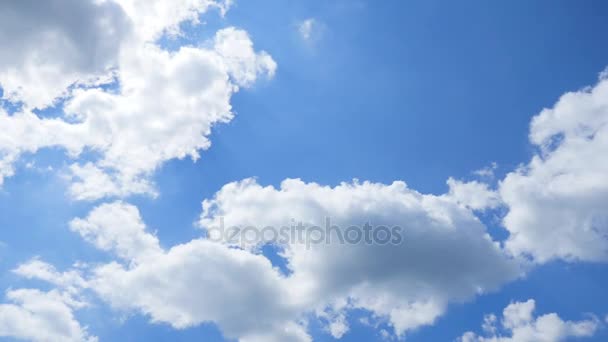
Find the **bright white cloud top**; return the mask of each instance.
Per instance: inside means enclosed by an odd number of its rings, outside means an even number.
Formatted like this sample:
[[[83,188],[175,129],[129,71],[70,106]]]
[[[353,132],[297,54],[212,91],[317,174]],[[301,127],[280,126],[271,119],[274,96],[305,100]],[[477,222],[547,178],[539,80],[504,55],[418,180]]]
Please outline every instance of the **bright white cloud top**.
[[[332,186],[286,178],[279,186],[266,186],[251,178],[226,184],[203,202],[199,223],[202,237],[166,247],[148,227],[138,208],[127,201],[135,194],[159,195],[152,176],[167,161],[186,158],[197,160],[200,152],[209,148],[212,127],[233,120],[232,96],[242,88],[275,75],[277,64],[268,52],[256,50],[248,31],[232,27],[220,29],[206,41],[168,51],[157,42],[164,35],[180,35],[180,24],[198,21],[199,15],[213,9],[225,14],[232,1],[190,0],[168,1],[53,0],[40,3],[34,0],[0,3],[0,82],[4,99],[18,109],[0,108],[0,186],[18,171],[17,165],[21,157],[54,147],[66,153],[67,191],[75,201],[98,201],[88,214],[69,221],[69,228],[91,246],[106,253],[111,260],[62,270],[35,257],[13,270],[20,277],[48,282],[49,290],[19,288],[7,291],[5,304],[0,304],[0,336],[37,341],[96,341],[95,333],[77,321],[77,314],[90,300],[103,302],[118,312],[138,312],[154,323],[182,330],[210,322],[216,324],[227,338],[243,341],[311,341],[309,322],[315,318],[337,340],[349,331],[348,315],[355,309],[391,328],[390,336],[401,338],[421,327],[432,325],[454,304],[467,302],[524,276],[531,268],[554,260],[608,262],[608,159],[600,156],[608,155],[608,78],[602,77],[595,86],[563,95],[553,108],[543,110],[530,123],[530,140],[537,150],[531,160],[512,171],[494,187],[482,180],[464,181],[449,178],[447,194],[424,194],[399,181],[388,184],[357,180]],[[217,226],[262,228],[287,226],[295,221],[324,228],[328,219],[343,236],[351,226],[399,226],[403,235],[396,243],[307,243],[291,240],[277,247],[287,270],[281,270],[258,251],[270,241],[262,239],[245,244],[203,238],[203,232]],[[600,320],[566,321],[554,313],[534,317],[534,300],[507,305],[499,324],[495,315],[486,316],[483,336],[467,331],[460,341],[562,341],[569,337],[588,337],[601,328]],[[505,210],[502,224],[509,236],[503,241],[495,240],[477,215],[493,209]],[[308,18],[297,28],[303,39],[311,40],[317,21]],[[487,180],[494,177],[494,167],[477,172]],[[44,116],[40,110],[56,107],[58,117]]]

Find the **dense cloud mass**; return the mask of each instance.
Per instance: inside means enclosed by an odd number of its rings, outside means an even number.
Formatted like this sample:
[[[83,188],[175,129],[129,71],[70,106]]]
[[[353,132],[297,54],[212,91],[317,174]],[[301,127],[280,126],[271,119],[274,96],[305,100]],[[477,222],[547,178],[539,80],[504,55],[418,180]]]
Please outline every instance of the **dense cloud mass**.
[[[290,274],[285,276],[263,256],[206,239],[198,239],[164,250],[156,237],[147,231],[136,207],[122,202],[100,205],[85,218],[72,220],[70,227],[98,248],[112,253],[121,260],[94,267],[84,282],[78,277],[68,277],[74,270],[56,276],[36,260],[20,267],[21,274],[46,280],[63,287],[90,289],[116,309],[137,310],[150,316],[152,321],[167,323],[179,329],[210,321],[217,323],[227,336],[245,341],[283,341],[285,337],[305,341],[310,339],[302,322],[311,312],[328,321],[328,327],[337,338],[349,330],[343,319],[351,308],[367,309],[377,317],[386,317],[398,335],[430,323],[445,312],[448,302],[470,300],[474,295],[497,289],[501,284],[518,277],[518,267],[487,236],[481,223],[465,208],[446,198],[419,194],[398,182],[391,185],[373,184],[345,184],[332,188],[290,180],[285,181],[281,189],[263,188],[252,180],[226,185],[212,200],[206,201],[203,222],[214,222],[218,216],[209,217],[209,208],[214,207],[214,212],[231,218],[230,225],[251,224],[247,216],[264,225],[281,224],[283,212],[313,222],[333,212],[336,224],[346,226],[370,218],[377,222],[400,222],[405,229],[402,243],[388,246],[359,244],[318,244],[310,248],[296,243],[284,247]],[[74,281],[56,281],[68,278]]]
[[[285,246],[284,254],[287,258],[292,280],[312,307],[320,309],[331,304],[333,311],[354,307],[368,310],[379,316],[388,317],[397,334],[429,324],[444,312],[449,302],[467,300],[480,293],[497,289],[502,284],[519,276],[516,262],[506,257],[485,232],[485,228],[469,210],[459,205],[449,196],[424,195],[410,189],[402,181],[388,185],[373,183],[344,183],[334,188],[292,179],[283,181],[280,188],[264,187],[251,179],[226,185],[213,199],[205,201],[201,224],[205,227],[219,226],[221,217],[225,226],[258,227],[289,225],[292,219],[325,228],[326,217],[346,235],[349,226],[362,226],[368,221],[374,226],[401,226],[402,239],[396,243],[383,244],[375,242],[342,243],[334,236],[330,242],[308,246],[295,240]]]

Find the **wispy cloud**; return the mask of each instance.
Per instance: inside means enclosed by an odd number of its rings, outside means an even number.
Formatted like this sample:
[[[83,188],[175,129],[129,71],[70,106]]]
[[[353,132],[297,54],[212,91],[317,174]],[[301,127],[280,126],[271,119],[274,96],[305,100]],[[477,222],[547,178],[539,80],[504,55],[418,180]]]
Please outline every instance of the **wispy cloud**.
[[[312,18],[308,18],[299,23],[298,28],[299,33],[303,40],[307,41],[311,41],[314,37],[314,35],[317,30],[318,25],[319,25],[316,19]]]

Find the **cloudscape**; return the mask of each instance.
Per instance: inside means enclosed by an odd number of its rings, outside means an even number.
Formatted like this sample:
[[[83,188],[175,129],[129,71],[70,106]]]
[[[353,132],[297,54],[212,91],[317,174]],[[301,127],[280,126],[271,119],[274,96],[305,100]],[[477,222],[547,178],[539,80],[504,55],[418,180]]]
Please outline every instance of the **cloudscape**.
[[[45,342],[66,341],[405,341],[520,342],[608,341],[608,53],[603,34],[608,31],[608,5],[600,1],[475,1],[257,0],[2,0],[0,8],[0,340]]]

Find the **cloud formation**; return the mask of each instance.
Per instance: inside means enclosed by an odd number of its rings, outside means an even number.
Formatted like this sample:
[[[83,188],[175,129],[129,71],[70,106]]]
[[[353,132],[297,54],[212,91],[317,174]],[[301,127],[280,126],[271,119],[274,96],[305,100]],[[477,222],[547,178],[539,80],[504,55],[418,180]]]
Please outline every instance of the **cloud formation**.
[[[241,341],[311,341],[300,321],[298,300],[287,280],[265,257],[202,239],[197,239],[166,249],[160,247],[158,239],[147,230],[136,207],[122,202],[115,202],[97,207],[86,218],[73,220],[69,226],[98,248],[110,252],[121,260],[97,266],[89,270],[91,274],[82,288],[90,289],[117,310],[138,311],[149,316],[153,322],[168,324],[177,329],[182,329],[208,322],[215,322],[228,338],[237,338]]]
[[[525,255],[540,263],[555,260],[608,262],[608,213],[605,208],[608,201],[608,159],[603,157],[608,153],[608,79],[603,76],[595,86],[564,94],[552,108],[546,109],[532,119],[530,127],[530,140],[538,150],[529,163],[508,174],[500,184],[499,193],[509,210],[503,222],[510,234],[505,246],[516,255]]]
[[[252,179],[225,185],[213,198],[203,202],[202,227],[220,226],[222,220],[225,227],[279,227],[301,221],[311,225],[323,226],[327,217],[342,231],[353,225],[363,226],[366,222],[391,227],[397,224],[403,228],[403,240],[398,244],[343,244],[334,239],[329,243],[314,244],[311,249],[295,240],[283,249],[291,274],[289,278],[306,301],[306,306],[322,311],[326,308],[338,313],[353,307],[368,310],[378,316],[387,318],[398,336],[418,327],[432,324],[446,309],[448,303],[469,300],[477,294],[495,290],[505,283],[518,277],[519,273],[517,263],[506,256],[487,234],[485,228],[470,211],[449,196],[425,195],[408,188],[404,182],[395,182],[388,185],[368,182],[343,183],[333,188],[290,178],[283,181],[280,188],[264,187]]]
[[[564,321],[555,313],[550,313],[535,317],[534,312],[536,303],[532,298],[525,302],[517,302],[509,304],[503,311],[502,317],[500,321],[500,326],[497,325],[498,318],[494,314],[486,315],[484,319],[483,329],[487,336],[480,336],[472,332],[467,332],[457,341],[461,342],[559,342],[575,337],[592,337],[601,324],[596,317],[580,321]]]
[[[29,102],[14,115],[0,110],[0,122],[7,132],[0,140],[0,181],[14,174],[14,164],[24,152],[34,153],[43,148],[56,147],[64,149],[74,162],[69,169],[72,181],[69,191],[73,198],[80,200],[91,200],[113,196],[122,197],[139,193],[157,194],[148,178],[153,171],[169,159],[191,157],[194,161],[200,157],[198,151],[210,147],[209,136],[213,125],[230,121],[233,116],[229,99],[241,87],[251,86],[260,75],[272,76],[277,65],[266,52],[254,52],[253,45],[246,31],[230,28],[219,30],[213,39],[199,47],[183,47],[174,52],[165,51],[153,42],[162,32],[176,30],[179,22],[191,20],[211,6],[226,6],[218,3],[207,1],[179,1],[174,2],[162,2],[162,6],[154,10],[170,7],[161,13],[164,19],[167,13],[177,13],[172,19],[155,21],[147,11],[140,12],[145,18],[125,16],[131,24],[142,22],[137,27],[146,31],[127,35],[128,48],[120,49],[112,57],[116,62],[113,75],[104,86],[78,87],[70,90],[62,108],[64,115],[58,118],[44,118],[32,112]],[[139,15],[132,7],[142,6],[139,2],[126,1],[126,14]],[[10,97],[10,79],[0,74],[0,84]],[[118,13],[125,14],[113,1],[111,7]],[[58,56],[57,63],[74,64]],[[29,10],[18,6],[10,10],[17,12]],[[85,151],[94,158],[79,158]],[[34,79],[27,82],[43,85],[39,80]],[[69,2],[60,2],[57,6],[70,6]],[[63,69],[57,68],[56,73],[67,74]],[[23,83],[22,88],[30,89],[29,83]],[[66,85],[60,90],[68,91]],[[54,87],[61,82],[53,82]]]
[[[380,225],[399,224],[405,229],[401,243],[392,245],[331,243],[314,245],[310,248],[296,242],[283,246],[281,254],[287,262],[288,274],[284,274],[256,251],[256,246],[244,249],[200,238],[164,250],[155,236],[148,231],[136,207],[123,202],[103,204],[92,210],[87,217],[74,219],[69,226],[90,243],[116,257],[116,261],[90,267],[83,278],[75,269],[60,273],[37,259],[20,266],[17,272],[28,277],[42,279],[64,288],[92,291],[117,310],[138,311],[150,317],[152,322],[163,323],[181,329],[209,322],[215,322],[228,338],[250,341],[310,340],[306,327],[311,314],[319,318],[333,336],[340,337],[349,331],[347,317],[350,309],[365,309],[373,317],[387,322],[398,336],[432,323],[445,312],[449,303],[467,301],[479,294],[498,289],[501,285],[518,277],[521,271],[516,261],[509,258],[487,234],[484,227],[468,209],[447,196],[422,195],[399,181],[389,185],[373,183],[345,183],[332,188],[298,180],[285,180],[279,189],[263,187],[251,179],[225,185],[213,198],[205,201],[201,222],[203,226],[215,225],[222,216],[226,225],[288,225],[294,217],[308,223],[321,224],[330,213],[339,230],[368,220]]]

